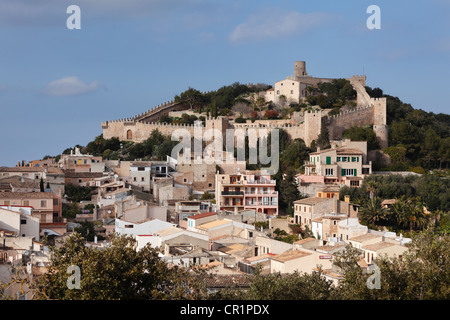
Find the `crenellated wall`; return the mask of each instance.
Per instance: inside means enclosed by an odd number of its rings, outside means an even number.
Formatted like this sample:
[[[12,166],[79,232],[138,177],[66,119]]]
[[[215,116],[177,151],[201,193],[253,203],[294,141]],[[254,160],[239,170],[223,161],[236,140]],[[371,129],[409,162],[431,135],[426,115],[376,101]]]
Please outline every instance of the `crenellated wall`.
[[[325,116],[324,123],[328,129],[330,139],[337,139],[341,138],[344,131],[354,126],[363,126],[370,125],[374,124],[374,106],[368,106],[364,107],[358,107],[354,109],[342,112],[336,115],[330,116]]]
[[[245,123],[231,123],[227,117],[206,118],[205,126],[201,126],[204,131],[210,129],[218,129],[225,137],[226,129],[267,129],[267,131],[277,128],[282,128],[294,139],[298,138],[303,139],[308,147],[319,135],[323,125],[327,127],[330,139],[341,139],[344,131],[354,126],[372,125],[382,148],[387,147],[388,135],[388,129],[386,123],[386,98],[370,98],[365,89],[366,76],[352,76],[349,80],[357,94],[357,107],[333,116],[327,116],[324,111],[306,111],[301,117],[297,117],[287,120],[257,120],[253,123],[249,121]],[[176,129],[187,129],[193,137],[195,125],[181,125],[161,123],[157,122],[163,114],[168,116],[170,112],[186,110],[188,107],[172,100],[164,103],[134,117],[102,122],[103,138],[108,139],[115,137],[124,140],[139,142],[146,140],[155,128],[164,135],[170,136]],[[258,130],[256,134],[260,134]]]

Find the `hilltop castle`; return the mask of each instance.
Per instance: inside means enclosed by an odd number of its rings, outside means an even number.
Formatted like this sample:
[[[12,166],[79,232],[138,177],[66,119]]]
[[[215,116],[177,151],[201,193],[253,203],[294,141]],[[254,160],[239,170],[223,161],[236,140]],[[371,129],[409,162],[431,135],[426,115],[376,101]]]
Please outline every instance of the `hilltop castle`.
[[[332,116],[327,116],[328,110],[322,110],[299,112],[297,116],[290,119],[276,120],[257,120],[253,122],[249,121],[245,123],[236,123],[230,118],[220,116],[216,118],[208,117],[205,122],[205,131],[212,128],[220,130],[224,134],[227,129],[248,129],[252,128],[267,129],[267,133],[273,128],[281,128],[287,131],[292,139],[302,138],[308,146],[319,136],[322,126],[327,127],[330,139],[341,139],[344,130],[356,126],[373,125],[373,128],[382,148],[386,147],[388,142],[388,131],[386,121],[386,98],[371,98],[365,90],[366,76],[352,76],[349,80],[357,94],[357,104],[355,108]],[[181,103],[169,101],[131,118],[102,122],[103,136],[106,140],[115,137],[121,140],[127,140],[137,142],[141,142],[147,139],[153,130],[157,129],[164,135],[170,135],[177,129],[183,128],[188,130],[194,136],[194,126],[158,123],[160,117],[175,111],[181,111],[189,109]],[[309,94],[306,89],[309,86],[315,86],[322,82],[330,82],[334,79],[311,77],[306,71],[306,62],[297,60],[294,64],[294,75],[275,83],[272,88],[263,93],[267,101],[277,102],[280,96],[284,95],[289,103],[299,102]]]

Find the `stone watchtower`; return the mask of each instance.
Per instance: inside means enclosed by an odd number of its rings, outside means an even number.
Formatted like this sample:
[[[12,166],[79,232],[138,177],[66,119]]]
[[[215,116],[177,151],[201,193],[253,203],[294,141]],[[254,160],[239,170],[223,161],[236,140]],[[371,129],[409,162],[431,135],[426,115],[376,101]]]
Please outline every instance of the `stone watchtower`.
[[[382,149],[388,147],[388,137],[387,114],[387,101],[385,97],[381,98],[371,98],[374,108],[373,110],[374,114],[373,125],[373,129],[380,143],[380,148]]]
[[[304,61],[295,61],[294,64],[294,77],[301,77],[306,76],[308,75],[306,71],[306,62]]]

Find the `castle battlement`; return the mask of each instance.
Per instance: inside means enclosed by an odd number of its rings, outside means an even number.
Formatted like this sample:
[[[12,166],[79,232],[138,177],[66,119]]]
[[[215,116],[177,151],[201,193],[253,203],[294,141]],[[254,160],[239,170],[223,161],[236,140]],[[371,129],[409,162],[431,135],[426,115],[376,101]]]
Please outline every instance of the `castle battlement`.
[[[329,115],[325,116],[326,118],[331,119],[335,119],[340,117],[345,116],[349,114],[364,110],[375,107],[372,105],[368,105],[366,106],[353,108],[353,109],[343,111],[335,115]]]
[[[249,129],[265,129],[269,131],[277,128],[285,129],[292,139],[303,139],[308,146],[319,136],[322,126],[326,126],[329,131],[330,139],[340,138],[345,130],[354,126],[373,125],[375,133],[385,147],[387,143],[386,108],[386,98],[371,98],[365,89],[366,75],[353,75],[349,80],[357,95],[357,107],[341,112],[335,115],[327,115],[322,109],[309,110],[305,111],[302,117],[293,118],[288,120],[257,120],[257,122],[237,123],[232,122],[226,117],[219,117],[203,116],[205,121],[198,121],[194,124],[161,123],[157,121],[163,116],[168,115],[172,112],[182,112],[188,109],[186,105],[172,100],[164,102],[130,118],[124,118],[102,122],[103,135],[105,139],[116,137],[122,140],[136,141],[143,141],[147,139],[153,130],[158,129],[163,135],[171,135],[175,130],[183,128],[194,134],[195,128],[218,129],[225,133],[228,128],[248,130]],[[296,61],[294,67],[294,74],[301,79],[308,78],[306,70],[306,63],[302,61]],[[210,90],[201,94],[211,94]],[[254,85],[249,83],[248,87]]]

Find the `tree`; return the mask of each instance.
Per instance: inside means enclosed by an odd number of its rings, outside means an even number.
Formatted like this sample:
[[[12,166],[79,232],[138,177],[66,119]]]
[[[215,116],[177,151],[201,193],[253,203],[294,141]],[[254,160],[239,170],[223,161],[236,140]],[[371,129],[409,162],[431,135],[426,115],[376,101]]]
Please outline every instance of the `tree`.
[[[65,187],[65,193],[67,196],[68,200],[76,202],[84,201],[87,200],[87,201],[91,200],[91,190],[89,187],[77,186],[71,184],[67,184]]]
[[[337,290],[337,296],[336,298],[348,300],[364,299],[370,297],[370,290],[368,290],[366,283],[367,279],[367,275],[364,274],[359,264],[362,257],[362,253],[359,249],[355,248],[348,244],[343,251],[335,252],[333,260],[333,265],[340,273],[344,275],[344,279],[340,281]]]
[[[377,137],[375,133],[371,127],[352,127],[350,128],[345,130],[343,134],[343,137],[349,139],[353,141],[367,141],[367,145],[368,151],[372,150],[376,150],[379,149],[379,142]]]
[[[95,236],[95,226],[93,222],[89,221],[81,221],[79,226],[74,229],[75,232],[77,232],[84,238],[88,241],[93,241]]]
[[[193,107],[203,103],[204,101],[203,96],[201,92],[193,88],[189,87],[186,91],[182,92],[179,96],[175,96],[175,102],[180,102],[184,104],[187,104],[192,111]]]
[[[264,114],[264,118],[269,119],[277,119],[279,117],[279,113],[277,111],[273,110],[266,110]]]
[[[410,232],[411,234],[414,228],[422,228],[427,224],[427,220],[424,213],[424,207],[419,198],[413,198],[406,200],[404,198],[400,200],[400,205],[402,206],[402,210],[399,212],[398,221],[402,224],[410,227]]]
[[[44,182],[42,177],[41,176],[40,183],[40,192],[44,192],[45,191],[44,186]]]
[[[281,95],[278,97],[279,101],[280,108],[283,109],[287,106],[287,98],[286,96],[282,94],[283,95]]]
[[[280,207],[284,209],[287,214],[293,214],[293,202],[300,198],[300,193],[298,189],[297,183],[295,181],[295,172],[292,168],[288,168],[284,177],[281,181],[279,186],[281,196],[280,199]]]
[[[371,199],[373,199],[375,191],[376,191],[376,187],[377,185],[375,181],[371,180],[372,181],[368,181],[367,184],[366,188],[369,193],[370,200]]]
[[[321,130],[316,142],[316,146],[321,148],[323,151],[323,149],[327,149],[331,147],[330,142],[329,136],[329,132],[326,126],[322,126],[321,129]]]
[[[375,197],[370,199],[360,208],[359,213],[361,220],[365,222],[369,226],[373,227],[383,225],[388,221],[388,213],[387,209],[382,206],[382,199],[378,197]]]
[[[51,258],[48,272],[35,278],[31,287],[35,291],[34,299],[70,300],[110,300],[123,299],[127,300],[180,299],[199,299],[204,292],[201,282],[202,277],[197,276],[178,266],[169,267],[166,262],[160,259],[157,251],[148,245],[138,251],[135,248],[136,242],[132,237],[118,236],[113,237],[111,245],[101,250],[91,247],[86,247],[84,238],[79,234],[75,232],[59,247],[51,247]],[[67,284],[71,275],[67,271],[70,266],[76,266],[81,270],[80,281],[80,290],[69,289]]]
[[[287,274],[273,273],[275,274],[261,274],[260,268],[251,279],[251,284],[249,289],[239,298],[249,300],[326,300],[332,297],[333,290],[332,286],[323,276],[321,271],[310,274],[298,272]]]
[[[412,236],[412,241],[408,246],[408,250],[403,254],[402,259],[389,259],[385,257],[379,258],[376,262],[380,269],[381,277],[381,290],[376,290],[379,298],[385,299],[420,300],[446,300],[450,299],[450,268],[447,267],[450,262],[450,247],[448,244],[450,240],[449,234],[435,234],[431,228],[427,228],[426,230]]]

